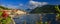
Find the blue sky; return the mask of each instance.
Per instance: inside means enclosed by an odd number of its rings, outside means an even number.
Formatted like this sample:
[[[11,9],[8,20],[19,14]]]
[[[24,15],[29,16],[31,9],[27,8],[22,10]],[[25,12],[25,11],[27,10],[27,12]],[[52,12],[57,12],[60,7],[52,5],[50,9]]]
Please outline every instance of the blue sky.
[[[44,2],[48,2],[50,4],[54,4],[52,5],[56,4],[60,4],[60,0],[35,0],[33,1]]]
[[[0,4],[3,6],[11,8],[23,9],[27,9],[28,8],[33,9],[38,6],[48,5],[46,4],[54,5],[59,4],[60,6],[60,0],[0,0]]]

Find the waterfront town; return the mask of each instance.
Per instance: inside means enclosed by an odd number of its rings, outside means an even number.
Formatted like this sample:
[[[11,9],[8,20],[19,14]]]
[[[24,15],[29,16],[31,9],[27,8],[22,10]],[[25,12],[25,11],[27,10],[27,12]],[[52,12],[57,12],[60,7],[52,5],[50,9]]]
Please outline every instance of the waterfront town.
[[[8,21],[7,24],[8,24],[9,20],[11,21],[12,20],[12,24],[43,24],[44,23],[44,24],[50,24],[51,22],[53,22],[52,24],[55,24],[55,22],[59,24],[60,21],[59,20],[60,18],[59,18],[59,14],[56,14],[56,11],[54,12],[54,8],[53,11],[51,10],[50,12],[49,11],[45,11],[45,12],[49,12],[49,13],[44,13],[44,12],[42,13],[39,12],[40,9],[38,9],[37,11],[33,11],[33,10],[31,12],[28,13],[29,12],[23,11],[18,9],[7,9],[4,7],[3,6],[0,6],[0,19],[1,19],[0,21],[3,20],[4,24],[6,24],[5,21],[3,19],[5,19],[6,18],[6,21]],[[59,9],[59,6],[57,5],[55,7],[57,11],[60,12],[60,10],[58,10]],[[11,20],[7,18],[11,17]],[[41,9],[44,9],[44,8],[41,8]],[[43,12],[44,10],[42,10]],[[3,19],[1,19],[3,17]],[[31,21],[32,23],[30,23]],[[52,5],[51,6],[49,5],[51,7]],[[18,23],[21,22],[21,23]],[[50,12],[52,12],[50,13]],[[1,16],[3,16],[1,17]],[[55,20],[53,21],[53,20]],[[50,22],[50,21],[52,21]],[[58,9],[57,9],[58,8]],[[35,10],[35,9],[34,9]],[[47,9],[46,9],[47,10]],[[36,13],[35,12],[36,12]],[[35,22],[34,21],[35,21]],[[39,23],[40,22],[40,23]]]
[[[9,15],[13,17],[15,15],[19,15],[26,14],[26,12],[24,11],[19,10],[15,9],[11,10],[0,10],[1,11],[6,11]]]
[[[60,24],[60,0],[0,0],[0,24]]]

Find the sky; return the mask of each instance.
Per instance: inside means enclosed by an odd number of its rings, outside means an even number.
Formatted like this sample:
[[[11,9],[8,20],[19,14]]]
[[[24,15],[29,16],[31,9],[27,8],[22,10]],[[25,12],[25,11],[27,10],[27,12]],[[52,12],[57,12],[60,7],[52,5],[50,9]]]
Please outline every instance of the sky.
[[[11,8],[22,9],[33,9],[39,6],[42,7],[40,6],[49,5],[47,4],[52,5],[58,5],[56,4],[60,5],[60,0],[0,0],[0,5],[6,7]]]

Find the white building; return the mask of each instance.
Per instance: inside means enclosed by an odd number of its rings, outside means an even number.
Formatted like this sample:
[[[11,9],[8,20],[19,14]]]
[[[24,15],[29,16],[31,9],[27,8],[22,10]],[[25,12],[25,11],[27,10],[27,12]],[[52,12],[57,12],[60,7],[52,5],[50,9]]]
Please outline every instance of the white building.
[[[15,9],[13,13],[12,10],[6,10],[4,11],[8,11],[6,12],[10,15],[8,16],[14,17],[16,15],[21,15],[26,14],[26,12],[19,10],[16,11]]]

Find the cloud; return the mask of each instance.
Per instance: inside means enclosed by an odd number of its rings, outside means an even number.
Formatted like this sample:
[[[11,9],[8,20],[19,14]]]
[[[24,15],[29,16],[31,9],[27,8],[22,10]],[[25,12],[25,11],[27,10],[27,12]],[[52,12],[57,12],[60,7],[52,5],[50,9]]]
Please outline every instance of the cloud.
[[[15,5],[9,4],[2,4],[1,6],[7,7],[13,9],[24,9],[25,6],[24,5],[20,3],[19,5]]]
[[[26,4],[22,4],[20,3],[19,5],[15,5],[7,4],[3,4],[1,5],[9,8],[11,8],[22,9],[27,9],[28,8],[33,9],[39,6],[41,6],[39,7],[49,4],[46,2],[39,2],[30,0],[30,2],[29,0]]]
[[[23,6],[23,4],[19,4],[19,6]]]
[[[32,1],[33,0],[29,1],[29,6],[28,7],[32,9],[37,8],[35,7],[41,6],[39,7],[49,4],[46,2],[42,2]]]
[[[34,0],[29,0],[32,1]]]

